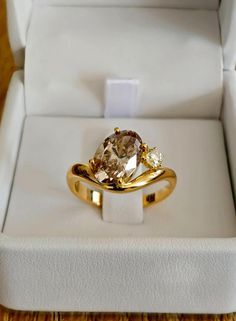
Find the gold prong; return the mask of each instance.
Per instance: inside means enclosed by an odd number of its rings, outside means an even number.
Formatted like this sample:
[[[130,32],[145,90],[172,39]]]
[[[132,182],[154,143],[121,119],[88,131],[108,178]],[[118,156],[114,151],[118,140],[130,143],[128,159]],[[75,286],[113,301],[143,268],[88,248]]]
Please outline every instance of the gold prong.
[[[118,179],[118,184],[121,185],[123,184],[123,179],[121,178]]]
[[[141,157],[141,162],[145,162],[146,161],[146,157],[144,156]]]
[[[115,127],[114,130],[115,134],[119,134],[120,132],[120,128],[119,127]]]
[[[147,150],[149,149],[147,144],[146,143],[142,143],[141,146],[142,150],[145,152],[149,151]]]

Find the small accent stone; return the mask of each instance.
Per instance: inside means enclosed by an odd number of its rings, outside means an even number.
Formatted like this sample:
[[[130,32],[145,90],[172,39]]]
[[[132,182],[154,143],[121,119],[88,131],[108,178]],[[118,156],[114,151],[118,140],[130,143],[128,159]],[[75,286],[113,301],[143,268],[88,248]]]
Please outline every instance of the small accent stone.
[[[123,179],[125,180],[131,177],[135,172],[141,160],[142,149],[141,147],[142,141],[140,137],[136,132],[128,130],[122,130],[124,131],[117,132],[106,138],[104,142],[99,146],[94,156],[91,166],[92,171],[97,180],[101,183],[118,183],[119,179]]]
[[[154,148],[150,149],[146,155],[146,160],[147,164],[151,167],[158,167],[162,165],[163,159],[163,154],[160,152],[158,150],[155,146]]]

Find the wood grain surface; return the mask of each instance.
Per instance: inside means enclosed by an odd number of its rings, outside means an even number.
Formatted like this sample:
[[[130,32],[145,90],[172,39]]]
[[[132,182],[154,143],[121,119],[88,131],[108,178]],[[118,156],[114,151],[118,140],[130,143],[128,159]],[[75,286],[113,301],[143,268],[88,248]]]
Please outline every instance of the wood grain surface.
[[[236,321],[236,314],[218,315],[192,315],[170,314],[138,314],[122,313],[118,314],[110,313],[77,313],[39,312],[21,312],[9,310],[0,306],[0,321],[63,321],[117,321]],[[10,78],[15,68],[7,37],[5,0],[0,0],[0,118],[3,109],[6,93]]]
[[[6,15],[6,11],[5,2],[4,0],[0,0],[0,119],[2,114],[5,99],[6,93],[11,76],[13,72],[16,68],[15,68],[12,56],[10,49],[8,40],[7,36]]]
[[[195,315],[173,314],[143,314],[121,313],[70,313],[48,312],[20,312],[10,311],[6,309],[0,309],[0,321],[236,321],[236,314],[214,315]]]

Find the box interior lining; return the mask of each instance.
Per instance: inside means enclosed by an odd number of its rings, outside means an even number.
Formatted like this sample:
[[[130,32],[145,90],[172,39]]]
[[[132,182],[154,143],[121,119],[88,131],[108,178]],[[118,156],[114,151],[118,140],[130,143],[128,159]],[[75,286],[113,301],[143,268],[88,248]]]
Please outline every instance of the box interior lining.
[[[136,78],[140,80],[139,104],[133,116],[138,117],[219,118],[222,99],[222,53],[218,15],[217,11],[211,10],[199,10],[123,7],[101,7],[39,6],[35,5],[33,11],[28,33],[26,49],[25,80],[26,106],[27,115],[56,115],[69,116],[100,117],[104,116],[104,83],[107,78]]]
[[[231,188],[229,178],[221,122],[212,120],[176,120],[100,119],[83,119],[79,117],[61,117],[27,116],[12,191],[9,207],[3,231],[5,235],[26,237],[30,236],[47,237],[53,236],[68,237],[113,238],[118,237],[139,237],[143,238],[154,237],[232,237],[236,235],[236,220]],[[139,132],[144,141],[148,142],[151,146],[158,145],[165,155],[165,165],[175,169],[178,176],[178,183],[175,192],[166,200],[152,207],[145,209],[144,223],[135,225],[123,224],[113,224],[102,221],[100,211],[74,197],[67,188],[65,176],[69,166],[75,162],[87,162],[97,147],[116,125],[122,128],[130,128]]]
[[[226,159],[221,123],[216,120],[199,120],[199,118],[219,118],[222,99],[222,52],[217,12],[208,10],[183,10],[152,8],[136,8],[39,6],[35,4],[29,29],[26,50],[25,79],[26,121],[4,230],[5,234],[15,236],[58,236],[109,237],[233,237],[236,233],[236,219]],[[144,224],[130,225],[109,224],[102,221],[98,210],[74,198],[66,187],[65,174],[69,166],[76,161],[86,162],[106,135],[117,125],[123,128],[137,129],[148,143],[160,146],[166,156],[167,165],[175,169],[179,178],[176,192],[164,202],[145,210]],[[104,80],[108,77],[134,77],[141,80],[139,107],[134,116],[142,119],[109,120],[101,118],[104,112],[103,91]],[[155,119],[170,117],[176,118],[188,118],[188,120],[174,119]]]

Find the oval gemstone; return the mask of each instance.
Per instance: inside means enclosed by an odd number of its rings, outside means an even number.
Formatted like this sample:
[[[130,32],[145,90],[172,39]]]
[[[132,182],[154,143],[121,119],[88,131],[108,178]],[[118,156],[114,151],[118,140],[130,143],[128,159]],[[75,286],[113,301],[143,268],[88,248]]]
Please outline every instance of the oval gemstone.
[[[115,133],[105,139],[105,140],[98,148],[94,156],[92,165],[92,169],[93,173],[97,180],[101,183],[115,183],[121,178],[125,180],[131,177],[135,172],[139,164],[140,164],[142,151],[141,147],[142,141],[140,137],[136,132],[128,130],[124,130],[117,133]]]

